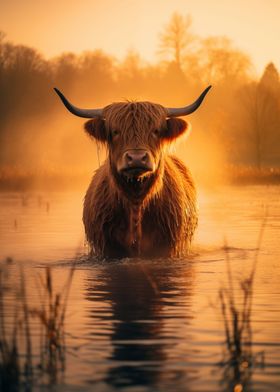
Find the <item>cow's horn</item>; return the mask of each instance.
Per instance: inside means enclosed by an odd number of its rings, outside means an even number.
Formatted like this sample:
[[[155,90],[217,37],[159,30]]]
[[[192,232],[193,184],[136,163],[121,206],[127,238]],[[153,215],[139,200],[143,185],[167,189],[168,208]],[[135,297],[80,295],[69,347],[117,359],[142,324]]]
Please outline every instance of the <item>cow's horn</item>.
[[[61,92],[56,88],[54,88],[55,91],[58,95],[67,109],[73,114],[80,117],[86,118],[90,118],[101,117],[102,115],[103,109],[81,109],[71,104]]]
[[[204,98],[212,86],[208,86],[194,103],[185,107],[179,108],[166,108],[167,112],[167,117],[176,117],[188,115],[192,113],[196,110],[198,109],[198,108],[201,104]]]

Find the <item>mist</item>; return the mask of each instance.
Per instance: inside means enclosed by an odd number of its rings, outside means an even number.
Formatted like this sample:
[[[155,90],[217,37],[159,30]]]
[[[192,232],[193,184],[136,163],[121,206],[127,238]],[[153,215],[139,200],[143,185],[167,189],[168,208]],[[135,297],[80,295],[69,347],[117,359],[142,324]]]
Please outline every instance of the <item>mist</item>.
[[[184,106],[194,101],[209,84],[213,87],[200,109],[186,120],[191,124],[191,133],[176,143],[175,152],[187,163],[199,183],[212,183],[258,176],[260,172],[274,174],[279,170],[280,162],[279,142],[280,114],[280,85],[278,71],[272,63],[268,64],[259,81],[255,78],[251,60],[248,55],[240,50],[226,37],[212,37],[202,38],[192,33],[192,19],[175,13],[160,33],[157,51],[159,60],[154,63],[146,63],[135,50],[129,51],[125,59],[118,59],[101,50],[87,51],[79,55],[72,53],[63,53],[58,57],[47,60],[34,48],[13,44],[4,33],[0,35],[0,179],[1,185],[10,184],[62,184],[77,185],[86,181],[105,158],[107,152],[102,149],[98,155],[96,143],[88,138],[83,130],[83,120],[73,116],[62,106],[52,87],[58,87],[71,102],[80,107],[102,107],[116,101],[131,100],[156,102],[168,107]]]

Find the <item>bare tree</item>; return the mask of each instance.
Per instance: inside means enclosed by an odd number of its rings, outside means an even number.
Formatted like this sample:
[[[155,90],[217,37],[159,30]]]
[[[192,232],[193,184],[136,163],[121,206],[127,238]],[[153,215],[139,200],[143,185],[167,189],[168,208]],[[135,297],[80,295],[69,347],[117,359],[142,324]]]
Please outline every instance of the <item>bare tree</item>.
[[[171,18],[170,22],[166,26],[164,30],[160,35],[160,53],[167,54],[171,56],[173,62],[181,69],[183,60],[187,53],[187,51],[193,43],[195,38],[194,34],[191,31],[192,19],[190,15],[184,16],[177,13],[174,13]]]
[[[204,71],[202,73],[207,81],[211,81],[211,83],[219,83],[230,82],[241,83],[248,79],[248,72],[250,71],[251,63],[250,58],[243,52],[233,47],[231,40],[226,37],[221,37],[209,37],[201,41],[201,49],[199,53],[199,57],[201,66],[199,67]]]

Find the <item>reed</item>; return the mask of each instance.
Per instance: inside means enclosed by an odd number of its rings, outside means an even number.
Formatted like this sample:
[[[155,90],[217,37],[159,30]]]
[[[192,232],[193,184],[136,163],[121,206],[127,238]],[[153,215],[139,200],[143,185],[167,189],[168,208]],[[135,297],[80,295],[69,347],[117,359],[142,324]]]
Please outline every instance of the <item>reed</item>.
[[[5,282],[7,277],[6,269],[0,268],[0,390],[7,391],[16,391],[18,388],[20,380],[20,366],[18,344],[18,327],[19,323],[18,316],[18,310],[19,309],[15,308],[12,332],[9,336],[7,331],[6,310],[5,295],[8,289],[9,289]]]
[[[39,289],[41,300],[41,306],[38,308],[34,308],[29,311],[32,316],[39,319],[41,326],[40,363],[40,369],[48,373],[52,378],[52,382],[56,382],[56,378],[58,371],[64,371],[65,363],[65,318],[69,294],[74,272],[74,268],[71,269],[65,284],[60,293],[54,291],[53,284],[52,271],[50,267],[46,267],[44,277],[40,276],[40,285]]]
[[[248,384],[251,378],[253,366],[264,365],[264,352],[254,354],[252,350],[252,336],[251,319],[254,282],[262,240],[266,223],[267,212],[261,226],[257,246],[252,265],[249,275],[239,281],[239,289],[238,291],[241,296],[237,304],[233,275],[232,275],[229,249],[226,243],[224,247],[227,271],[227,287],[220,288],[219,293],[220,310],[222,315],[225,335],[225,347],[224,358],[221,364],[224,370],[223,379],[223,383],[226,383],[226,390],[237,392],[245,391]]]
[[[258,168],[253,166],[247,165],[226,165],[226,172],[231,183],[239,185],[244,184],[279,184],[280,180],[280,167],[266,167]]]
[[[58,293],[54,289],[52,270],[50,267],[46,267],[44,273],[39,275],[38,282],[38,290],[40,297],[40,302],[39,306],[33,307],[29,306],[24,272],[20,268],[20,286],[19,290],[13,290],[9,284],[9,273],[7,264],[0,267],[0,390],[7,391],[18,391],[23,386],[29,390],[43,378],[47,377],[50,384],[56,383],[59,374],[63,374],[65,367],[65,353],[66,349],[65,336],[66,312],[69,295],[75,269],[76,268],[72,267],[64,285]],[[39,349],[34,349],[33,338],[34,334],[32,329],[30,319],[34,318],[39,322],[40,332],[40,340]],[[8,302],[8,296],[13,294],[17,300],[14,301],[13,318],[7,316],[10,310],[10,305]]]
[[[81,169],[74,167],[66,167],[58,166],[50,168],[38,168],[31,170],[25,169],[18,167],[6,167],[0,166],[0,189],[6,190],[29,191],[35,189],[52,190],[79,189],[84,187],[88,180],[89,174],[92,169],[85,168]],[[22,200],[23,204],[26,200]]]

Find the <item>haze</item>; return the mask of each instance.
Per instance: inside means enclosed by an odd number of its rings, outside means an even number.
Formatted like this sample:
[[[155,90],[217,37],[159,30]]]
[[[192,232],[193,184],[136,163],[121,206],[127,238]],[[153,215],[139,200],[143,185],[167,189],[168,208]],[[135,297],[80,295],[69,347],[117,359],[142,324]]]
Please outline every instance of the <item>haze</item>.
[[[159,33],[169,20],[172,13],[176,11],[183,15],[191,14],[193,19],[193,32],[201,36],[224,35],[228,36],[238,48],[246,52],[251,56],[257,74],[260,75],[268,62],[272,61],[280,69],[280,59],[278,55],[280,28],[279,20],[280,10],[280,2],[276,0],[261,1],[257,0],[237,1],[227,0],[213,0],[209,2],[202,0],[175,0],[169,1],[155,0],[151,1],[121,0],[117,2],[112,0],[83,0],[79,2],[63,0],[59,2],[51,0],[46,3],[40,0],[12,0],[1,3],[0,24],[1,30],[7,34],[7,38],[13,42],[35,47],[47,57],[52,57],[68,51],[79,53],[85,50],[92,50],[100,48],[106,52],[120,58],[124,57],[129,49],[133,48],[145,59],[149,61],[156,60],[159,37]]]

